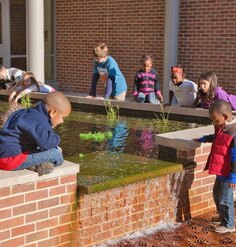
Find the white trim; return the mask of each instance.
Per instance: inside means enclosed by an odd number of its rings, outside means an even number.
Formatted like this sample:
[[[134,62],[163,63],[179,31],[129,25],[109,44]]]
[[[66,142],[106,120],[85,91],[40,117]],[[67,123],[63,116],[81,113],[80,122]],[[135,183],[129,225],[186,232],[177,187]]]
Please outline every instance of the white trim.
[[[178,44],[179,22],[179,16],[180,0],[166,0],[165,3],[165,24],[164,45],[164,52],[163,73],[163,93],[165,103],[168,103],[169,99],[169,88],[170,74],[171,76],[170,70],[171,66],[177,65],[176,64],[178,60]]]
[[[0,57],[4,58],[3,59],[3,65],[8,68],[11,66],[10,57],[10,46],[11,48],[10,41],[10,11],[9,0],[0,0],[0,2],[2,5],[2,40],[2,44],[0,44]]]

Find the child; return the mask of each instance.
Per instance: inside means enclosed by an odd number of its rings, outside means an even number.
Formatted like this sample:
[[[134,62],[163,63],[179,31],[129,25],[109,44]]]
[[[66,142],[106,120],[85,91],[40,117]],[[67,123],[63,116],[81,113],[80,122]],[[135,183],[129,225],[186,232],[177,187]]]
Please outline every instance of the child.
[[[52,172],[55,166],[60,166],[63,162],[63,156],[61,150],[58,146],[60,142],[60,137],[54,132],[53,128],[62,123],[63,123],[63,119],[69,115],[71,111],[71,104],[64,94],[57,92],[53,92],[46,95],[41,102],[40,102],[33,108],[17,110],[10,115],[0,130],[0,169],[5,170],[20,170],[28,168],[37,172],[39,176]]]
[[[213,189],[213,197],[219,217],[219,220],[213,219],[211,220],[220,221],[220,226],[216,227],[215,231],[219,233],[233,232],[235,231],[234,212],[234,203],[233,192],[236,185],[236,125],[235,121],[232,121],[233,117],[232,116],[231,106],[227,101],[219,100],[212,104],[209,110],[209,115],[212,120],[215,127],[215,131],[214,135],[204,136],[194,141],[205,142],[212,142],[211,150],[206,166],[204,170],[208,170],[208,174],[215,174],[216,177]]]
[[[220,87],[218,87],[217,77],[214,72],[209,71],[201,74],[199,78],[198,85],[198,91],[197,98],[195,102],[195,106],[201,105],[199,106],[206,109],[209,109],[210,105],[217,100],[224,100],[230,103],[233,110],[236,110],[236,95],[233,95],[229,94]]]
[[[0,64],[0,81],[1,79],[0,85],[0,89],[10,89],[10,93],[12,89],[13,90],[14,90],[13,87],[15,88],[14,85],[19,85],[19,84],[23,79],[23,73],[25,72],[19,69],[13,68],[6,69],[3,65]]]
[[[136,73],[134,81],[133,90],[133,95],[135,96],[138,103],[143,103],[146,101],[149,103],[155,104],[159,103],[156,97],[158,97],[161,102],[163,101],[163,97],[160,90],[160,83],[157,72],[156,70],[152,68],[153,62],[151,56],[147,55],[143,55],[141,59],[141,64],[142,68]]]
[[[95,61],[93,69],[93,74],[91,86],[89,96],[86,97],[89,98],[96,98],[96,91],[97,83],[99,79],[104,83],[105,88],[105,92],[103,97],[97,97],[97,99],[106,99],[110,98],[118,100],[125,100],[126,93],[127,89],[127,86],[126,81],[121,71],[120,70],[118,65],[114,58],[108,55],[108,49],[105,43],[102,43],[97,46],[94,50]]]
[[[178,66],[171,67],[171,80],[169,86],[170,91],[169,94],[169,104],[176,104],[180,106],[191,107],[193,104],[196,97],[197,89],[197,85],[193,82],[187,79],[185,79],[186,75],[185,69],[180,65],[176,65]],[[173,99],[176,99],[177,102],[173,102]]]
[[[55,91],[55,89],[48,85],[37,82],[32,72],[25,72],[23,75],[23,79],[19,86],[10,94],[9,101],[12,102],[17,103],[18,100],[25,95],[30,93],[32,92],[36,92],[47,93]]]

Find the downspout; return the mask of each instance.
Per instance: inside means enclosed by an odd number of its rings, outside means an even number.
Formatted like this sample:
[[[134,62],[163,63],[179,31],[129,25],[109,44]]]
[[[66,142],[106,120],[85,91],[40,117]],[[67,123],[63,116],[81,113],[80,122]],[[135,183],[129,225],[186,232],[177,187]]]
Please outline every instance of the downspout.
[[[26,54],[27,52],[27,70],[33,72],[37,80],[44,83],[45,79],[44,58],[44,0],[26,0],[26,40],[27,44],[26,45],[27,49]]]
[[[164,46],[163,79],[163,90],[164,102],[167,103],[169,102],[169,83],[171,74],[170,71],[171,66],[173,66],[177,64],[178,60],[178,46],[179,24],[179,17],[180,1],[178,0],[165,0],[165,19],[164,40]]]

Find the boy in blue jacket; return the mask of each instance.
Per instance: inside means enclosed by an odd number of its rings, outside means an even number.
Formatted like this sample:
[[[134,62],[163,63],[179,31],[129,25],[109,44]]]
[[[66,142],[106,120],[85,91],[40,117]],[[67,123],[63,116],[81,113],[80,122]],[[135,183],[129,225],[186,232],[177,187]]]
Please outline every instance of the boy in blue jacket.
[[[235,232],[235,224],[234,217],[235,219],[234,206],[234,198],[233,194],[236,186],[236,122],[233,118],[232,113],[231,106],[227,101],[219,100],[212,104],[209,110],[210,117],[213,122],[215,129],[215,133],[212,135],[207,135],[194,140],[200,142],[211,142],[212,144],[211,150],[206,166],[204,170],[208,170],[208,173],[216,175],[215,182],[213,188],[213,197],[216,207],[218,213],[218,217],[213,217],[212,220],[221,224],[217,227],[216,226],[215,232],[222,233]]]
[[[22,109],[13,112],[8,118],[0,130],[0,169],[5,170],[20,170],[28,168],[37,172],[39,176],[52,172],[55,166],[60,166],[63,162],[63,156],[61,150],[58,146],[60,142],[60,137],[54,132],[53,128],[62,123],[63,123],[63,119],[69,115],[71,111],[71,104],[64,94],[60,92],[53,92],[46,95],[34,108]]]

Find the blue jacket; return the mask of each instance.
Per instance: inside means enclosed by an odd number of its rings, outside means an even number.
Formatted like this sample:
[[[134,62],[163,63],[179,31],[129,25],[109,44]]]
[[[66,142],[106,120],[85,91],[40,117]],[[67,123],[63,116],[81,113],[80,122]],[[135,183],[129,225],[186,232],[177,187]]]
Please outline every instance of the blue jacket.
[[[93,69],[93,75],[90,93],[91,96],[96,96],[96,90],[97,84],[99,77],[100,74],[107,74],[108,76],[108,80],[105,91],[104,98],[108,98],[111,96],[116,96],[127,90],[127,86],[126,81],[117,63],[113,57],[109,56],[108,57],[105,62],[99,63],[95,61]]]
[[[22,109],[12,113],[3,126],[0,131],[0,159],[8,157],[16,156],[22,153],[28,152],[43,151],[48,150],[55,147],[59,145],[60,141],[60,137],[53,131],[51,123],[50,118],[43,102],[39,102],[34,108]]]

